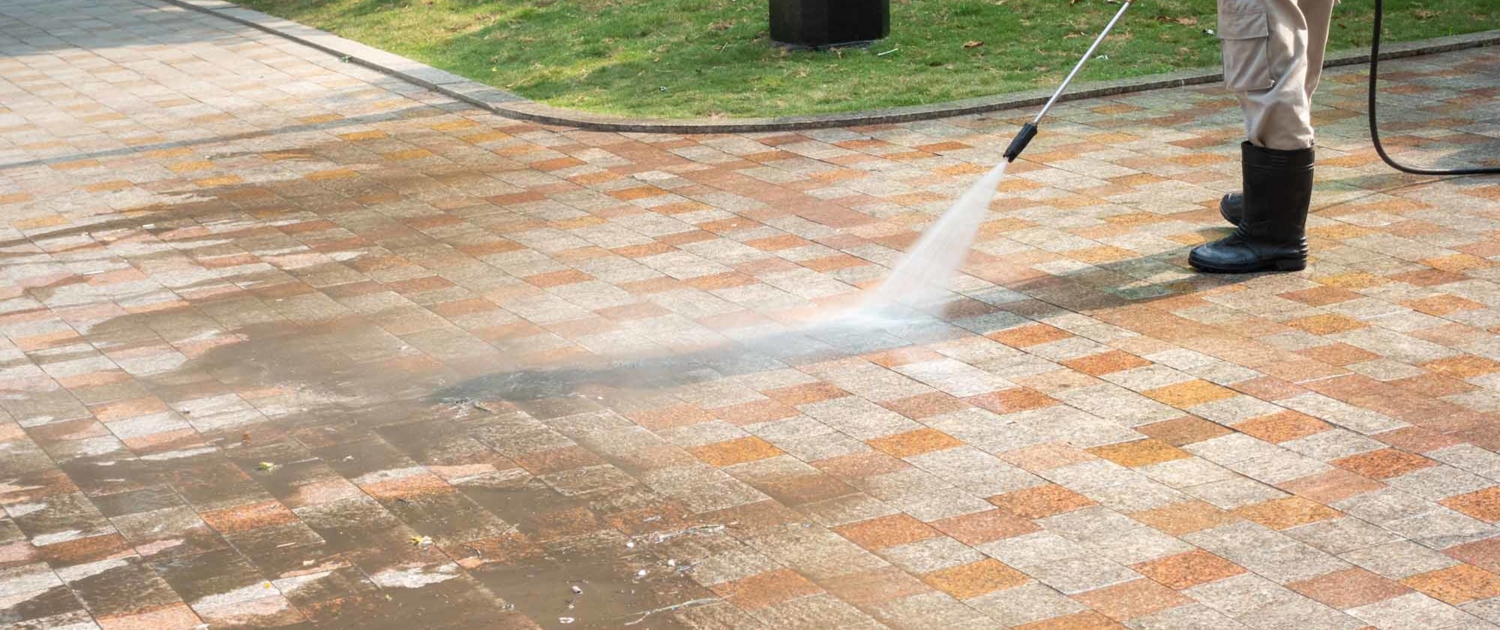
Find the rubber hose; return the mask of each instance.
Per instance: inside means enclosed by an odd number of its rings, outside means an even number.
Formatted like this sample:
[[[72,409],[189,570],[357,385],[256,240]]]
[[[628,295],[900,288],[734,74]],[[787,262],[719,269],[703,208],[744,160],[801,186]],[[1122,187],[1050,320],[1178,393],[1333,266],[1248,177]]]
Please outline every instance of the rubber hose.
[[[1382,160],[1396,170],[1410,174],[1444,176],[1500,174],[1500,167],[1447,169],[1429,169],[1410,167],[1397,162],[1389,156],[1381,142],[1377,122],[1377,95],[1378,73],[1383,16],[1383,0],[1374,0],[1374,21],[1368,82],[1368,122],[1371,139],[1375,149]]]

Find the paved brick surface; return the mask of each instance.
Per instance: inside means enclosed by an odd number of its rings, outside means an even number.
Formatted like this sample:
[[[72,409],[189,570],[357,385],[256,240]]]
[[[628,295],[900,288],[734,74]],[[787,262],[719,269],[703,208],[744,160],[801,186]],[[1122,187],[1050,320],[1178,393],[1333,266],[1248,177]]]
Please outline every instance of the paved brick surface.
[[[1195,277],[1183,265],[1187,248],[1222,231],[1213,202],[1236,184],[1237,108],[1216,88],[1160,92],[1062,106],[1009,178],[946,308],[873,330],[803,326],[816,312],[851,302],[1000,151],[1019,120],[989,117],[797,134],[679,137],[585,133],[509,122],[269,36],[152,2],[13,0],[0,5],[0,594],[0,629],[291,628],[1095,629],[1486,629],[1500,619],[1500,180],[1399,177],[1377,162],[1362,132],[1360,74],[1334,71],[1321,97],[1319,185],[1310,229],[1316,259],[1306,273],[1244,278]],[[1500,50],[1476,50],[1389,64],[1387,135],[1407,160],[1454,165],[1500,159]]]

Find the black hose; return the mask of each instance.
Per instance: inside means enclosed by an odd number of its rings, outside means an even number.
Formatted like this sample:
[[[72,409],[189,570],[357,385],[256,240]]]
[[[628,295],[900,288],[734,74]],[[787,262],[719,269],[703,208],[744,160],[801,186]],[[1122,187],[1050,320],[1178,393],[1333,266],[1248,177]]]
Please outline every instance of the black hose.
[[[1397,162],[1387,154],[1380,140],[1377,121],[1377,92],[1378,72],[1383,16],[1383,0],[1374,0],[1374,22],[1369,69],[1368,110],[1368,121],[1371,138],[1375,149],[1382,160],[1396,170],[1410,174],[1444,176],[1491,174],[1500,174],[1500,168],[1425,169],[1406,166]]]

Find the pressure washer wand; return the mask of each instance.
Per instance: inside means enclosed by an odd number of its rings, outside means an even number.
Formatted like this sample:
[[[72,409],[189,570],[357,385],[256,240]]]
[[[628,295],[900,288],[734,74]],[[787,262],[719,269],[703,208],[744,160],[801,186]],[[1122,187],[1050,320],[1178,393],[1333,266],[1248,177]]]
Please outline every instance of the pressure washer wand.
[[[1038,124],[1050,109],[1059,99],[1071,82],[1081,70],[1129,7],[1132,2],[1126,1],[1088,49],[1032,122],[1025,124],[1003,154],[1006,161],[1013,162],[1021,153],[1038,132]]]

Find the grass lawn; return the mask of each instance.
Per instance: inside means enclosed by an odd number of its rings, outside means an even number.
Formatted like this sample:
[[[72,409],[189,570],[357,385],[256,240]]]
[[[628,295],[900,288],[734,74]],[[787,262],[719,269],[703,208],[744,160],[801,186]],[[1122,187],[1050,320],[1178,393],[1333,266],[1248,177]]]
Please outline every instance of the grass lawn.
[[[867,48],[818,53],[787,51],[769,42],[767,0],[237,0],[247,6],[339,34],[555,106],[606,113],[658,117],[750,117],[833,112],[931,103],[1055,86],[1120,5],[1099,0],[892,0],[891,36]],[[1219,64],[1217,39],[1205,31],[1215,27],[1215,0],[1139,0],[1082,75],[1083,80],[1111,79]],[[1500,25],[1500,0],[1386,0],[1388,42],[1481,31]],[[1374,0],[1345,0],[1335,11],[1331,50],[1368,46]]]

